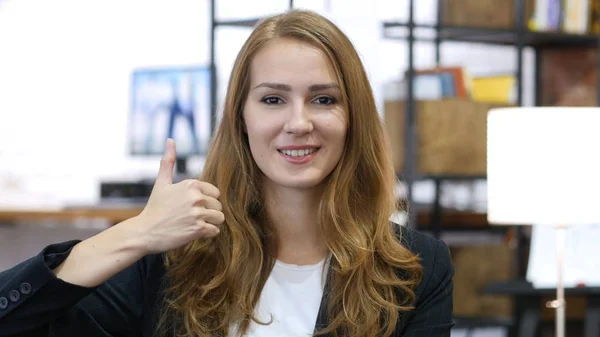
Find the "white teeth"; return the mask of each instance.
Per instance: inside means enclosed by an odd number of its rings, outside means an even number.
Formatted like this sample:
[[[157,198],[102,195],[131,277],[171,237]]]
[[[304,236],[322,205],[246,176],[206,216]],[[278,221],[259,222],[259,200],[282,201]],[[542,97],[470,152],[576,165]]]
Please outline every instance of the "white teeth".
[[[292,150],[281,150],[279,151],[289,156],[296,157],[300,157],[305,156],[314,152],[318,149],[315,148],[311,148],[313,149]]]

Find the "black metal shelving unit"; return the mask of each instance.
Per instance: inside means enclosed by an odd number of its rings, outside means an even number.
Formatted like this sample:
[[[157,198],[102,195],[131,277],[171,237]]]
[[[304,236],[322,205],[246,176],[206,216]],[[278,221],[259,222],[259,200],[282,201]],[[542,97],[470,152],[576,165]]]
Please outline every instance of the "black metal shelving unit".
[[[218,82],[216,65],[215,60],[216,60],[215,49],[215,32],[218,27],[236,27],[252,29],[261,18],[253,18],[234,20],[218,20],[216,17],[216,0],[210,0],[210,20],[211,24],[210,39],[210,59],[211,81],[211,97],[210,95],[211,103],[210,105],[211,109],[211,135],[214,134],[217,121]],[[294,8],[294,0],[288,0],[288,9]]]
[[[515,73],[517,89],[516,105],[523,106],[523,52],[526,47],[531,47],[535,52],[535,90],[534,105],[540,105],[541,87],[540,75],[542,51],[554,48],[583,47],[595,47],[600,50],[600,36],[589,34],[571,34],[559,32],[540,32],[532,31],[527,28],[525,14],[525,0],[514,0],[514,9],[515,25],[510,29],[495,29],[446,25],[442,22],[443,14],[442,0],[437,0],[437,24],[417,24],[414,19],[414,8],[415,0],[409,0],[409,10],[408,21],[391,21],[383,22],[383,38],[408,42],[408,68],[406,72],[406,106],[405,161],[405,171],[398,174],[406,182],[408,194],[406,202],[413,210],[412,190],[414,182],[426,179],[434,180],[436,193],[433,205],[427,205],[431,212],[429,227],[438,238],[441,233],[453,229],[441,229],[442,210],[439,197],[441,183],[450,180],[462,180],[485,179],[485,176],[425,176],[416,171],[417,155],[417,146],[415,103],[413,88],[414,72],[414,45],[416,41],[435,43],[436,65],[441,66],[440,44],[444,42],[464,42],[494,45],[512,46],[516,49],[517,59],[517,68]],[[525,252],[523,247],[526,243],[522,226],[513,226],[516,247],[514,255],[514,275],[524,280],[527,266],[522,263]],[[415,34],[415,30],[433,32],[432,37],[420,37]],[[600,75],[597,77],[597,103],[600,105]],[[414,212],[409,218],[409,226],[416,227]],[[515,335],[514,327],[519,322],[515,322],[508,335]],[[598,54],[597,67],[600,71],[600,52]],[[515,301],[514,306],[520,306],[519,301]]]

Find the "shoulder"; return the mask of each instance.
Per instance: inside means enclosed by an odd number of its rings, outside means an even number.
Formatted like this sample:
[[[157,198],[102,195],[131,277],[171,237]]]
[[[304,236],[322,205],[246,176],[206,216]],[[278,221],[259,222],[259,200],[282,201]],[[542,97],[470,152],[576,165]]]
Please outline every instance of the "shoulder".
[[[442,266],[445,265],[451,265],[451,260],[448,246],[443,241],[413,229],[393,223],[392,223],[396,228],[396,232],[399,239],[404,246],[412,252],[421,258],[423,267],[430,267],[436,262]]]
[[[408,249],[420,258],[420,262],[423,269],[423,277],[421,283],[416,287],[415,292],[418,303],[432,291],[440,286],[443,281],[449,279],[451,280],[454,274],[454,268],[448,246],[443,241],[413,229],[393,223],[396,227],[396,232],[402,244]],[[453,289],[447,289],[449,292]],[[448,286],[453,286],[449,283]]]
[[[420,262],[423,269],[423,277],[420,283],[415,287],[414,292],[416,299],[413,310],[403,317],[403,323],[399,327],[402,336],[450,336],[451,329],[454,324],[452,319],[453,307],[453,285],[454,267],[452,263],[448,246],[443,241],[422,233],[416,230],[394,224],[396,232],[401,243],[412,252],[420,258]]]

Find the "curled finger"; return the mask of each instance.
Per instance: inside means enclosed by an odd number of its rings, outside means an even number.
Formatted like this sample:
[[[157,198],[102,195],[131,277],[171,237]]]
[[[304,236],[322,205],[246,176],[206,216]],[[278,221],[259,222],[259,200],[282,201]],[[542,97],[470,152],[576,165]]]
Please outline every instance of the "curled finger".
[[[219,211],[212,209],[203,209],[201,214],[200,219],[207,223],[217,226],[221,225],[224,221],[225,219],[224,214],[220,211]]]
[[[194,205],[197,205],[202,206],[208,209],[213,209],[218,211],[222,211],[222,206],[221,202],[217,199],[213,197],[206,195],[200,194],[200,196],[196,196],[194,203]]]
[[[198,220],[196,226],[197,237],[200,238],[208,238],[217,236],[220,232],[220,231],[217,226],[213,225],[214,224],[207,223],[201,220]]]

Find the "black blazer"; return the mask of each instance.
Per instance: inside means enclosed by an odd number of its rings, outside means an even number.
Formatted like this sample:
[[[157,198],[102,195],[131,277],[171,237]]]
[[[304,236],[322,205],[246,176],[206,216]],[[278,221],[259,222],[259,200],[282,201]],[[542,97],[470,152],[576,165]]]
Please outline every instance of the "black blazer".
[[[80,241],[70,241],[49,246],[36,256],[0,273],[0,336],[61,337],[149,337],[153,335],[157,318],[156,313],[163,299],[161,292],[165,273],[162,254],[147,256],[95,288],[87,288],[67,283],[57,278],[52,271],[67,257],[71,248]],[[397,226],[401,232],[403,244],[421,257],[424,270],[423,280],[416,288],[416,309],[401,316],[394,336],[413,337],[451,336],[453,303],[453,279],[454,270],[448,248],[443,242],[413,230]],[[315,327],[320,327],[326,324],[327,283]]]

